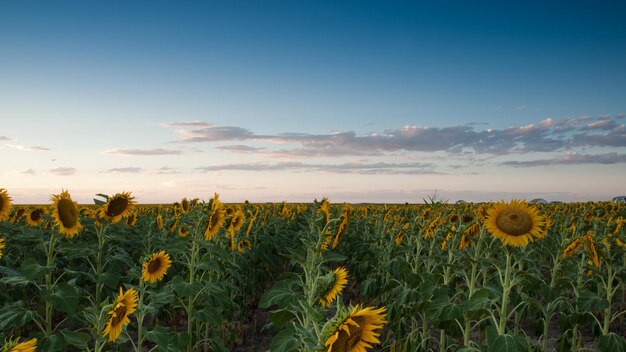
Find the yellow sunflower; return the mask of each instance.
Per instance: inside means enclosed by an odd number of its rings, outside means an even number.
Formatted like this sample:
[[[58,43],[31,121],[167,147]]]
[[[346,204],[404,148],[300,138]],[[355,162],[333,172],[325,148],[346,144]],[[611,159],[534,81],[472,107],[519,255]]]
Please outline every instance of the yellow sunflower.
[[[12,205],[11,200],[7,192],[4,188],[0,188],[0,221],[4,221],[8,219],[9,217]]]
[[[524,247],[536,239],[544,237],[542,232],[545,225],[545,217],[540,215],[538,209],[524,201],[516,200],[512,200],[510,203],[500,202],[493,205],[488,211],[485,221],[485,225],[487,229],[494,237],[499,238],[506,246],[508,244],[519,247]]]
[[[67,237],[71,238],[79,232],[82,226],[78,214],[77,203],[72,201],[70,194],[67,191],[63,190],[59,195],[53,195],[51,199],[53,203],[52,208],[52,216],[56,225],[59,226],[59,232]]]
[[[380,343],[379,339],[380,331],[387,321],[385,319],[385,307],[378,309],[371,307],[360,309],[358,305],[350,311],[345,318],[334,324],[330,324],[330,334],[327,333],[322,336],[328,336],[324,342],[324,346],[327,347],[327,352],[365,352],[367,348],[372,348],[372,344]]]
[[[106,326],[103,332],[103,336],[108,336],[110,341],[115,341],[119,336],[124,326],[130,323],[129,315],[135,311],[137,306],[138,296],[137,291],[132,288],[125,292],[120,288],[119,294],[112,308],[108,313],[110,316]]]
[[[219,195],[216,193],[214,197],[211,202],[211,207],[207,227],[204,235],[206,240],[212,240],[219,231],[223,224],[225,219],[225,212],[223,204],[218,199]]]
[[[154,283],[163,279],[167,272],[172,262],[169,255],[164,251],[152,254],[143,264],[142,280],[150,283]]]
[[[328,291],[324,295],[320,300],[320,304],[327,309],[331,304],[342,291],[347,284],[348,280],[347,279],[348,273],[346,269],[342,267],[339,267],[334,270],[334,280]]]
[[[15,345],[11,346],[11,342],[10,344],[7,351],[10,352],[33,352],[36,350],[37,346],[37,338],[34,338],[30,340],[25,342],[15,344]]]
[[[130,215],[134,208],[135,202],[133,197],[130,192],[122,192],[115,195],[109,198],[105,204],[100,208],[99,213],[100,217],[106,220],[110,220],[112,224],[119,222],[122,217],[126,217]]]
[[[188,227],[189,226],[182,224],[184,225],[181,225],[178,231],[178,235],[181,237],[186,237],[190,235],[191,233]]]
[[[239,230],[243,225],[245,220],[245,216],[243,212],[241,210],[237,210],[234,215],[231,219],[228,227],[229,231],[235,232]]]
[[[190,209],[190,204],[186,197],[181,200],[181,209],[183,213],[187,213]]]
[[[163,222],[162,215],[160,214],[158,214],[156,218],[156,225],[158,230],[162,230],[163,228]]]
[[[136,224],[137,220],[137,211],[132,211],[134,212],[131,212],[127,219],[127,225],[131,227],[132,227]]]
[[[29,226],[36,227],[40,225],[43,221],[42,215],[47,214],[48,214],[47,210],[44,208],[36,208],[29,212],[31,213],[26,215],[26,221]]]
[[[23,208],[18,208],[17,210],[11,218],[10,222],[11,224],[18,223],[24,215],[25,213],[25,209]]]
[[[3,255],[3,251],[5,247],[4,238],[0,237],[0,257],[1,259]]]

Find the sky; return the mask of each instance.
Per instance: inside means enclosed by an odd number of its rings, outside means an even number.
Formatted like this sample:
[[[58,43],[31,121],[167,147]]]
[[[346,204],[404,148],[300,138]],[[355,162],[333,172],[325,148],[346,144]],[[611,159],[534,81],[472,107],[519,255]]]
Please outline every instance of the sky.
[[[96,193],[111,194],[130,190],[139,203],[168,203],[185,197],[209,200],[216,191],[225,202],[307,202],[327,196],[331,202],[357,202],[420,203],[434,195],[443,201],[485,201],[516,198],[570,201],[607,200],[626,193],[626,27],[624,2],[542,1],[471,2],[463,1],[64,1],[0,0],[0,188],[6,188],[15,203],[46,203],[64,188],[80,203],[91,203]]]

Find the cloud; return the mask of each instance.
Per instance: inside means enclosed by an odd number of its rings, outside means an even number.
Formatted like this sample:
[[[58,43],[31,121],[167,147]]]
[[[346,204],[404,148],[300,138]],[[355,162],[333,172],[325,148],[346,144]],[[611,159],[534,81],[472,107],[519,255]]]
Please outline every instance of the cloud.
[[[7,141],[12,140],[12,138],[2,135],[0,135],[0,141]]]
[[[166,174],[177,174],[181,172],[173,168],[167,166],[154,170],[153,170],[148,173],[155,174],[159,174],[157,175]]]
[[[139,173],[143,171],[143,169],[139,167],[125,167],[121,168],[114,168],[106,170],[105,173],[112,174],[135,174]]]
[[[23,151],[49,151],[50,149],[39,145],[31,146],[25,146],[17,144],[11,144],[5,143],[4,146],[13,149]]]
[[[197,120],[192,120],[194,121],[171,122],[159,123],[163,127],[203,127],[212,126],[211,124]]]
[[[510,161],[502,162],[501,165],[520,167],[534,167],[538,166],[561,165],[597,164],[617,164],[626,163],[626,154],[622,154],[614,152],[597,154],[592,155],[586,154],[579,154],[574,152],[570,152],[560,157],[548,159],[542,159],[526,161]]]
[[[217,149],[234,152],[243,153],[257,152],[260,151],[264,150],[267,148],[262,148],[254,147],[246,145],[227,145],[223,146],[218,146]]]
[[[26,175],[35,175],[37,174],[36,170],[30,168],[25,170],[24,170],[20,172],[21,174]]]
[[[174,150],[162,148],[144,149],[132,149],[118,148],[114,148],[103,151],[104,154],[119,155],[142,155],[146,156],[163,155],[175,155],[182,154],[182,151],[178,150]]]
[[[298,162],[282,162],[271,164],[259,162],[260,163],[248,163],[230,164],[200,167],[196,170],[209,172],[230,170],[239,171],[290,171],[301,172],[320,171],[324,172],[346,174],[350,173],[361,174],[442,174],[433,170],[433,165],[428,163],[419,163],[415,162],[409,163],[388,163],[384,162],[374,163],[357,163],[325,164],[309,164]]]
[[[74,175],[78,174],[78,170],[76,168],[70,167],[59,167],[51,169],[50,168],[49,172],[56,176],[67,176]]]
[[[398,152],[442,152],[454,155],[466,153],[476,154],[504,155],[537,152],[549,152],[570,151],[574,148],[589,146],[599,146],[616,147],[626,146],[626,132],[623,124],[617,123],[618,117],[603,116],[596,118],[588,115],[563,119],[547,118],[537,123],[498,129],[494,128],[480,129],[476,124],[442,127],[432,127],[412,125],[365,134],[358,134],[352,131],[324,134],[295,133],[291,132],[266,135],[257,134],[245,128],[233,126],[219,126],[198,121],[174,123],[167,123],[167,127],[181,127],[175,131],[179,138],[178,142],[187,143],[236,141],[256,141],[282,146],[279,150],[244,144],[217,146],[221,150],[242,153],[254,153],[264,156],[285,158],[316,157],[364,156],[383,155]]]

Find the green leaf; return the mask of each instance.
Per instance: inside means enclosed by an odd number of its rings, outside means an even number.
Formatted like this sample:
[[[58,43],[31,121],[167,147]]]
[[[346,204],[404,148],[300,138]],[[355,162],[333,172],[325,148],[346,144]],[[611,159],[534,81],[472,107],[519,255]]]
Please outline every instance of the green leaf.
[[[264,294],[261,299],[259,305],[260,308],[268,308],[275,304],[280,308],[285,308],[292,304],[295,304],[300,300],[301,294],[295,290],[300,288],[295,280],[291,279],[280,281]]]
[[[180,276],[176,276],[172,281],[172,286],[177,295],[182,298],[188,297],[193,293],[199,291],[201,284],[197,282],[191,284],[187,282]]]
[[[520,336],[515,336],[504,334],[497,337],[494,342],[490,347],[489,352],[527,352],[529,347],[525,338]]]
[[[470,312],[482,310],[489,308],[491,304],[491,300],[489,298],[489,290],[485,289],[480,289],[473,293],[473,294],[467,302],[465,302],[464,307],[465,311]]]
[[[26,285],[33,282],[20,272],[14,269],[2,266],[0,266],[0,273],[4,275],[0,280],[0,282],[12,286],[21,286]]]
[[[173,342],[176,337],[176,333],[173,333],[168,329],[159,325],[157,325],[153,330],[147,332],[146,336],[147,340],[154,343],[162,349],[168,349],[168,346],[174,346]]]
[[[88,344],[90,340],[90,336],[84,333],[79,332],[75,332],[67,330],[62,330],[61,334],[66,343],[70,345],[74,346],[82,350],[88,350]]]
[[[10,328],[19,327],[23,326],[35,319],[35,312],[32,311],[26,308],[23,301],[17,301],[15,303],[3,306],[0,310],[0,331],[6,331]]]
[[[216,309],[212,307],[206,307],[200,310],[194,310],[192,314],[194,318],[198,319],[199,321],[215,325],[221,325],[223,321],[223,317],[221,313]]]
[[[626,339],[614,333],[610,333],[607,335],[601,336],[599,339],[599,352],[626,352]]]
[[[280,332],[276,335],[272,341],[269,352],[288,352],[295,351],[299,348],[301,344],[299,339],[295,335],[295,331],[293,327],[291,327]]]
[[[41,294],[44,300],[52,304],[54,308],[62,312],[71,313],[75,312],[78,306],[79,300],[81,296],[81,290],[78,288],[68,283],[60,282],[54,289],[52,293],[46,290],[42,290]]]
[[[269,312],[269,316],[271,320],[274,324],[281,324],[285,322],[293,320],[295,318],[295,314],[289,310],[282,308],[284,309],[280,309],[274,310]]]

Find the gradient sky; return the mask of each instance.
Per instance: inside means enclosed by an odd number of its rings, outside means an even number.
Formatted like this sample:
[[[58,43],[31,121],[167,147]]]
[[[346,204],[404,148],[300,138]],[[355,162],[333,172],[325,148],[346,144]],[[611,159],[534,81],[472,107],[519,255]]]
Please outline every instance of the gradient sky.
[[[0,188],[6,188],[16,203],[45,203],[64,187],[80,202],[90,202],[94,194],[132,191],[140,203],[171,202],[186,196],[208,199],[217,191],[223,201],[309,201],[327,195],[332,202],[418,202],[436,191],[443,199],[477,201],[539,197],[551,200],[604,200],[626,193],[626,27],[624,2],[583,2],[349,1],[58,1],[0,0]]]

